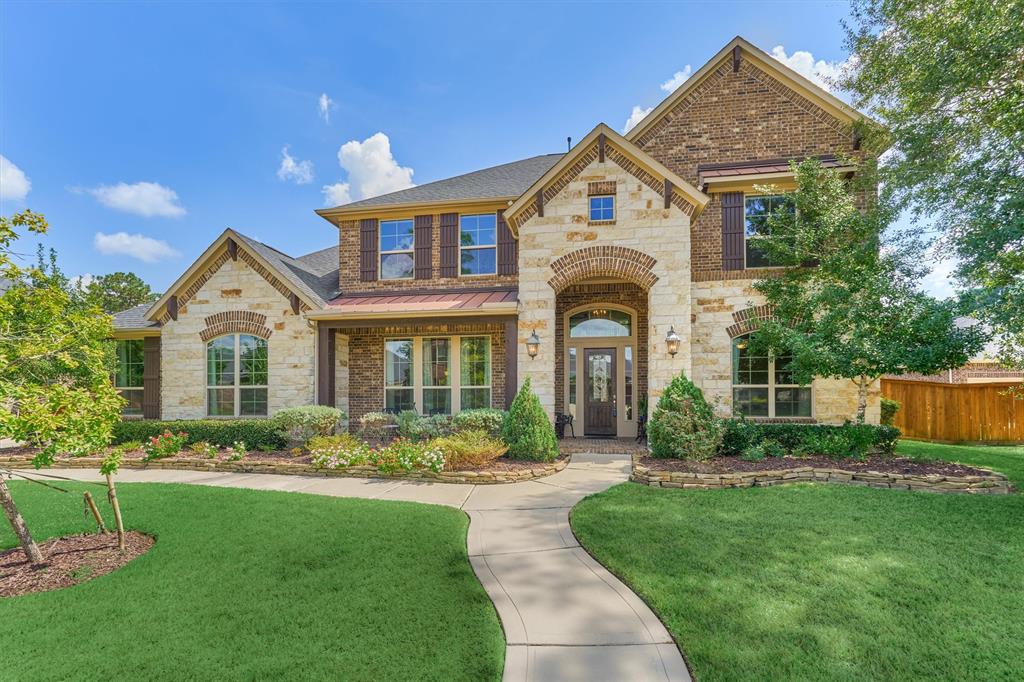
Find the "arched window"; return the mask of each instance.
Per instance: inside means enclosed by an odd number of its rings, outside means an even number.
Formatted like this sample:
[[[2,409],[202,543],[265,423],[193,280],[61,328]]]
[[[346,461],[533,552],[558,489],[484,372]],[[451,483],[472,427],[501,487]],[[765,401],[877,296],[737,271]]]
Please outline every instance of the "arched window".
[[[750,349],[749,334],[733,339],[732,361],[733,407],[736,412],[745,416],[760,417],[811,417],[811,388],[798,386],[787,368],[793,357],[789,354],[756,354]]]
[[[268,344],[265,339],[247,334],[230,334],[213,339],[207,345],[207,413],[211,416],[266,416],[268,409]]]
[[[620,310],[596,308],[579,312],[569,317],[569,338],[606,337],[628,337],[632,335],[632,316],[628,313]]]

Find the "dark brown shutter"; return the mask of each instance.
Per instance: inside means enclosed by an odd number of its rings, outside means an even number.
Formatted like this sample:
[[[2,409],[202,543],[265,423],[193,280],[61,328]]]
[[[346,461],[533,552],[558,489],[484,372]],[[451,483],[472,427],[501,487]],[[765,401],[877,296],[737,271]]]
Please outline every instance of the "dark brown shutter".
[[[377,280],[378,242],[378,220],[373,218],[360,220],[360,281],[373,281]]]
[[[432,237],[433,215],[428,215],[415,216],[414,250],[415,258],[415,279],[431,279],[433,275],[432,270]]]
[[[160,385],[161,339],[157,336],[144,338],[143,349],[143,419],[160,419]]]
[[[514,275],[517,271],[517,242],[513,237],[511,231],[503,217],[503,211],[497,211],[497,273],[500,275]]]
[[[453,278],[458,276],[459,244],[458,213],[446,213],[440,215],[440,277],[445,278]]]
[[[722,208],[722,268],[726,271],[744,269],[744,194],[740,192],[729,192],[721,194]]]

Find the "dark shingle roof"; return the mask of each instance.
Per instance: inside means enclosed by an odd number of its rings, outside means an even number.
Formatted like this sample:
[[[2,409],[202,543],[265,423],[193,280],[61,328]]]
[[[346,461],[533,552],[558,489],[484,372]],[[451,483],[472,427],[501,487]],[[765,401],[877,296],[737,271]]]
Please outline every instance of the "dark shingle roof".
[[[120,331],[141,330],[159,327],[159,323],[145,319],[146,312],[152,307],[152,303],[144,303],[124,311],[113,314],[113,325],[116,331]]]
[[[386,194],[346,204],[345,208],[370,207],[397,204],[511,197],[517,197],[523,193],[561,158],[563,154],[547,154],[533,157],[492,167]]]
[[[334,246],[294,258],[274,248],[236,232],[246,246],[264,258],[287,279],[289,284],[295,287],[312,300],[318,307],[322,307],[338,294],[338,247]]]

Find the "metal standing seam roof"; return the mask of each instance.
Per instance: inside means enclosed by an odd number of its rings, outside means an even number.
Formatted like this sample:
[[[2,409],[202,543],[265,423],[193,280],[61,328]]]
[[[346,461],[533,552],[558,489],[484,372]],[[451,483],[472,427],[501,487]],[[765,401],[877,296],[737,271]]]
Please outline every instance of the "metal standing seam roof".
[[[759,161],[730,164],[702,164],[698,166],[698,173],[701,179],[701,184],[709,178],[726,178],[736,176],[790,172],[789,160],[781,159],[773,159],[771,160]],[[824,168],[838,168],[844,165],[841,161],[834,157],[825,157],[818,159]]]
[[[370,296],[341,296],[328,303],[327,309],[333,312],[356,315],[362,314],[396,312],[438,312],[475,310],[516,304],[518,293],[514,290],[500,290],[498,291],[469,291],[453,293],[423,294],[405,294]]]

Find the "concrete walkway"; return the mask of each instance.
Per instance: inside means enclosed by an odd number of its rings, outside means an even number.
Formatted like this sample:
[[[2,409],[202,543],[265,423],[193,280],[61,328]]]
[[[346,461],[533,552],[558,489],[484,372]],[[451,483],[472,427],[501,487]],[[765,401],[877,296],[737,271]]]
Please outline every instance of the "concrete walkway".
[[[380,479],[334,478],[160,470],[122,470],[117,479],[122,482],[182,483],[298,492],[345,497],[409,501],[445,505],[466,510],[471,520],[467,543],[471,564],[500,615],[507,643],[504,677],[505,682],[546,681],[691,680],[682,657],[665,628],[645,603],[580,547],[569,526],[569,510],[584,497],[627,479],[630,460],[622,455],[576,454],[566,469],[547,478],[512,484],[479,486]],[[98,473],[85,470],[52,470],[57,474],[81,480],[99,478]]]

